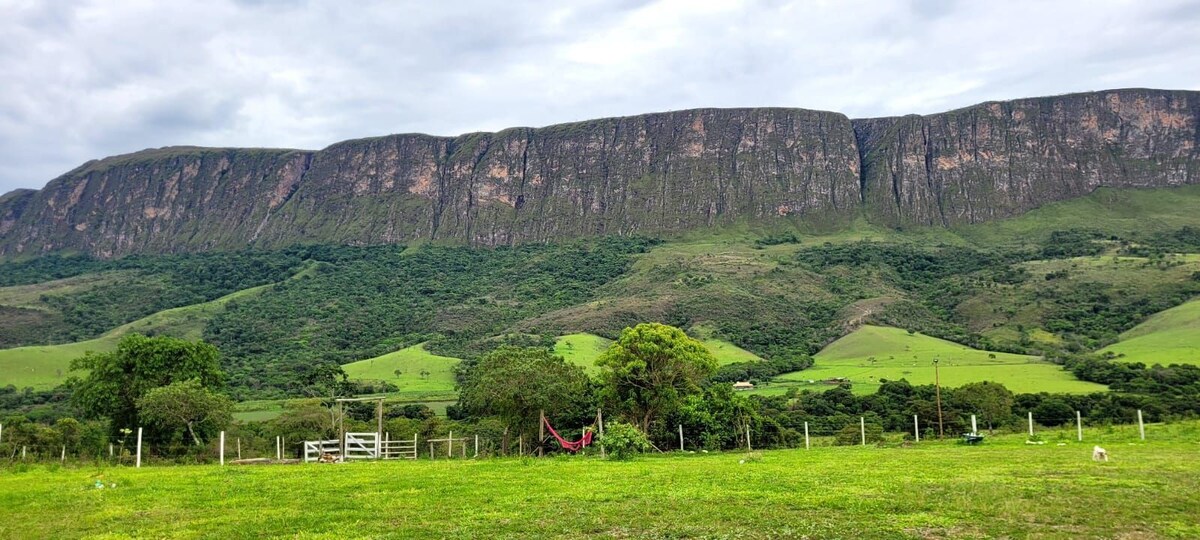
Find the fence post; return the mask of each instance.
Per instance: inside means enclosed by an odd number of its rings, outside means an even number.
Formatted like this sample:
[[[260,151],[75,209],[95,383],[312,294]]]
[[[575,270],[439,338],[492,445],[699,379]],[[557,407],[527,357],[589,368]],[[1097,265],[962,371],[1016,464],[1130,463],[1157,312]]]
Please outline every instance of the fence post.
[[[750,425],[749,421],[747,421],[746,426],[746,430],[747,448],[748,452],[752,450],[751,446],[750,431]]]
[[[109,445],[109,456],[111,459],[114,455],[114,446],[111,442]]]
[[[479,454],[479,438],[478,434],[475,434],[474,439],[474,455],[473,457],[477,458]]]
[[[804,424],[805,446],[806,450],[810,449],[809,430],[809,426],[807,420]]]
[[[65,454],[66,452],[65,445],[63,445],[62,448],[60,461],[65,464]]]
[[[1140,408],[1137,412],[1139,429],[1140,438],[1143,442],[1145,439],[1145,434],[1143,418],[1143,412]]]
[[[453,432],[449,430],[449,435],[447,441],[448,446],[447,453],[448,458],[452,458],[453,436]]]
[[[681,423],[678,427],[679,437],[680,449],[681,453],[684,449],[684,444],[683,429]]]
[[[918,415],[914,414],[913,416],[914,422],[914,434],[915,442],[920,442],[919,426]]]
[[[276,452],[277,460],[282,460],[282,448],[281,437],[277,435],[276,440]]]
[[[976,415],[972,413],[971,417],[972,425],[972,433],[973,435],[978,433],[977,428],[977,424]]]
[[[861,442],[862,446],[866,447],[865,430],[865,417],[860,417],[860,426]]]
[[[137,431],[136,448],[135,468],[140,468],[141,463],[142,449],[142,440],[143,428],[139,427]]]
[[[1030,438],[1034,435],[1033,419],[1031,410],[1026,414],[1028,414],[1028,432]]]
[[[24,460],[25,460],[26,456],[26,446],[23,445],[22,447],[21,454],[21,459]]]
[[[3,425],[4,424],[0,423],[0,442],[2,442]]]
[[[419,455],[418,444],[418,434],[414,432],[413,443],[413,458],[414,460],[418,459]],[[340,458],[343,459],[345,458]]]
[[[221,431],[219,435],[219,462],[222,467],[225,463],[225,431]]]
[[[240,460],[242,459],[241,451],[240,438],[239,436],[237,439],[236,437],[236,445],[237,459]]]
[[[1079,442],[1082,442],[1082,430],[1081,415],[1080,411],[1076,411],[1077,421],[1077,438]]]

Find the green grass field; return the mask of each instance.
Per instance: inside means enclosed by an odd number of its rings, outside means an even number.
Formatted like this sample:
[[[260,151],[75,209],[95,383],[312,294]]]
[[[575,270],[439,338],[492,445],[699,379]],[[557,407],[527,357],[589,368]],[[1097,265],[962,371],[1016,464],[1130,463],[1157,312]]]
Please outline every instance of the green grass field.
[[[811,450],[652,455],[630,462],[610,462],[591,457],[348,463],[337,465],[96,467],[14,466],[0,468],[0,538],[542,538],[554,536],[624,538],[1200,538],[1200,454],[1197,450],[1200,424],[1148,425],[1148,442],[1137,441],[1135,427],[1089,428],[1082,443],[1046,432],[1049,445],[1026,446],[1023,435],[991,437],[981,447],[927,441],[908,447],[815,447]],[[1103,464],[1090,460],[1092,444],[1103,444],[1113,459]],[[96,480],[117,486],[94,489]]]
[[[866,325],[829,345],[815,356],[815,365],[809,369],[780,376],[775,380],[783,384],[764,387],[764,391],[793,386],[810,386],[816,389],[828,387],[822,380],[838,377],[850,378],[854,393],[873,393],[884,380],[906,379],[912,384],[933,384],[935,375],[932,362],[935,358],[940,360],[940,384],[951,387],[984,380],[1002,383],[1015,393],[1032,392],[1052,392],[1085,393],[1105,390],[1105,386],[1078,380],[1059,367],[1032,356],[977,350],[963,345],[895,328]]]
[[[1119,342],[1105,348],[1099,352],[1123,355],[1118,360],[1132,362],[1141,362],[1147,365],[1161,364],[1166,365],[1174,363],[1200,365],[1200,299],[1196,299],[1171,309],[1155,314],[1141,324],[1122,334]]]
[[[564,357],[567,361],[581,366],[590,374],[594,374],[599,370],[594,363],[612,342],[608,339],[588,333],[577,333],[559,337],[555,344],[554,352]],[[729,342],[713,338],[701,339],[704,345],[714,356],[720,365],[738,362],[756,361],[762,359],[756,355]]]
[[[417,344],[388,354],[343,365],[343,369],[350,379],[386,381],[397,385],[400,389],[399,394],[428,393],[454,393],[454,370],[460,361],[456,358],[437,356],[425,350],[423,344]]]
[[[143,318],[112,329],[95,339],[67,344],[0,349],[0,386],[12,384],[20,388],[31,387],[38,390],[50,389],[62,383],[70,374],[69,367],[71,360],[82,356],[87,352],[107,352],[115,349],[120,337],[133,332],[147,334],[166,335],[191,340],[200,339],[206,322],[212,317],[224,310],[227,302],[260,293],[273,285],[264,285],[235,292],[212,301],[160,311]],[[298,273],[297,277],[312,271],[310,266]]]

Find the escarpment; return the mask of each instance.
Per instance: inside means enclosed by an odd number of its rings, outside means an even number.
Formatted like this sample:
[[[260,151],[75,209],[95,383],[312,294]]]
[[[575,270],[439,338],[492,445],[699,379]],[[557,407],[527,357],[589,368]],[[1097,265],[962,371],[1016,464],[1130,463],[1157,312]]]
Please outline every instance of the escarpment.
[[[53,180],[42,191],[20,190],[0,196],[0,257],[66,251],[111,257],[134,253],[273,247],[299,243],[379,244],[428,240],[491,246],[601,235],[670,235],[705,227],[787,220],[847,221],[859,216],[892,226],[951,226],[1012,216],[1048,202],[1085,195],[1098,187],[1164,187],[1200,182],[1200,157],[1197,152],[1200,92],[1116,90],[982,104],[935,115],[851,120],[839,113],[781,108],[689,110],[448,137],[408,134],[340,142],[320,151],[175,147],[151,150],[90,162]]]

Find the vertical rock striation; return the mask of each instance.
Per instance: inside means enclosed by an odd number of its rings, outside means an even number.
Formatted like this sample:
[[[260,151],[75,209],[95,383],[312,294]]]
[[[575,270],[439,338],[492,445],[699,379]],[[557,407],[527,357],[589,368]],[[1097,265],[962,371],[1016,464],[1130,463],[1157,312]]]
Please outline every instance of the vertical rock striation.
[[[1042,204],[1087,194],[1098,187],[1162,187],[1200,182],[1199,92],[1150,90],[1119,90],[983,104],[936,115],[850,120],[838,113],[779,108],[690,110],[458,136],[397,135],[341,142],[320,151],[242,149],[166,148],[92,161],[54,180],[40,191],[20,190],[0,196],[0,257],[77,250],[106,258],[132,253],[273,247],[297,243],[373,244],[433,240],[490,246],[598,235],[669,235],[697,228],[788,219],[840,223],[860,215],[894,226],[974,223],[1014,215]]]
[[[890,225],[950,225],[979,222],[1015,215],[1045,203],[1084,195],[1099,187],[1165,187],[1200,182],[1200,155],[1197,151],[1200,92],[1131,89],[987,103],[936,115],[854,120],[853,124],[863,157],[865,205],[870,216]]]

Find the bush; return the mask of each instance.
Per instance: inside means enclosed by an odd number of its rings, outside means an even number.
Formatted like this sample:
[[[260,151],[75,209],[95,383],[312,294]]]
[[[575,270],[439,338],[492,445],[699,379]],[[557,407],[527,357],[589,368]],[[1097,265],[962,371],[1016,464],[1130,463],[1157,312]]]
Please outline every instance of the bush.
[[[609,459],[625,461],[632,459],[635,455],[649,450],[651,445],[645,434],[632,425],[619,422],[613,422],[605,426],[605,433],[601,441],[604,445]]]

